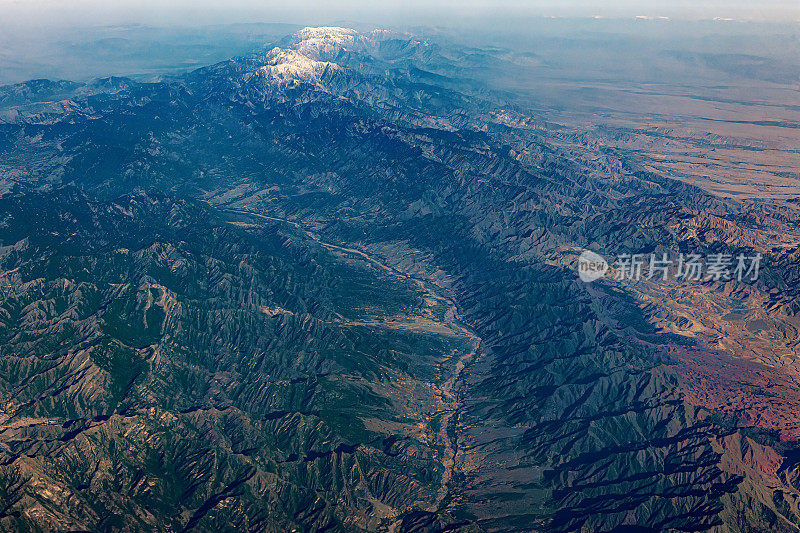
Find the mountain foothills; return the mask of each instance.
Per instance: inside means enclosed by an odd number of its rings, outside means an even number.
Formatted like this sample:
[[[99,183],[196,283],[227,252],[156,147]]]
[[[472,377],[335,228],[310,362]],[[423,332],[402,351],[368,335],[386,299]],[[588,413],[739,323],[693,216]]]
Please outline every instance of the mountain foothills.
[[[500,70],[507,75],[527,59],[498,48],[479,49],[382,31],[364,33],[342,28],[308,28],[254,53],[151,83],[111,77],[84,83],[38,80],[0,88],[0,352],[0,531],[707,531],[796,531],[800,524],[799,262],[799,197],[762,200],[715,195],[646,163],[638,149],[607,145],[593,132],[549,123],[532,114],[517,93],[492,87]],[[620,253],[762,253],[762,274],[757,281],[600,280],[590,285],[578,281],[573,261],[584,247],[610,257]]]

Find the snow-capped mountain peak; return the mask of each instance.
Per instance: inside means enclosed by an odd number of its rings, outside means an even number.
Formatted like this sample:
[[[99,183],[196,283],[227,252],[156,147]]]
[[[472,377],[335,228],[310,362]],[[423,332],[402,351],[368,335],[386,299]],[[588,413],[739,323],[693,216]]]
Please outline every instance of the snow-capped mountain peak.
[[[363,47],[365,39],[360,33],[353,29],[337,27],[306,27],[294,34],[293,39],[294,48],[298,51],[311,57],[319,57],[323,55],[331,54],[343,49],[355,49]]]
[[[339,69],[340,67],[333,63],[322,61],[318,61],[307,56],[299,51],[275,47],[267,55],[267,64],[261,67],[260,70],[269,77],[278,80],[284,80],[295,79],[308,80],[317,79],[326,71],[332,69]]]

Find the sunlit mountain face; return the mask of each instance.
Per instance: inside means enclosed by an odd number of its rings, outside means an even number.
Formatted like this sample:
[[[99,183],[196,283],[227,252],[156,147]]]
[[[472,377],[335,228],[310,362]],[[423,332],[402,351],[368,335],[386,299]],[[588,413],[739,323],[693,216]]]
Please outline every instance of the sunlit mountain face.
[[[262,43],[243,55],[188,71],[183,59],[165,74],[72,81],[37,79],[0,88],[0,531],[464,531],[796,531],[800,524],[800,367],[797,363],[800,321],[800,210],[797,61],[784,46],[738,54],[722,36],[681,48],[677,38],[578,31],[567,34],[559,26],[547,33],[487,37],[486,33],[309,27]],[[771,42],[798,44],[791,32]]]

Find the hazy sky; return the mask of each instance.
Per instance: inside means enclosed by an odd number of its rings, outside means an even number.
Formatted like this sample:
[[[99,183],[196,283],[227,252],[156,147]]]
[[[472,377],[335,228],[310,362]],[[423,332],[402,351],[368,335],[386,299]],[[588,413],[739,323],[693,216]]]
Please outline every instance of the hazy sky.
[[[252,21],[269,22],[316,23],[328,20],[351,19],[366,22],[417,22],[445,24],[460,19],[473,19],[489,15],[500,16],[583,16],[632,17],[637,15],[670,17],[675,19],[724,18],[759,20],[800,21],[800,0],[666,0],[659,2],[651,0],[568,0],[564,1],[544,0],[401,0],[326,0],[314,2],[305,0],[230,0],[226,2],[201,0],[0,0],[0,24],[20,27],[61,25],[82,26],[101,24],[139,23],[164,25],[177,24],[186,25]]]

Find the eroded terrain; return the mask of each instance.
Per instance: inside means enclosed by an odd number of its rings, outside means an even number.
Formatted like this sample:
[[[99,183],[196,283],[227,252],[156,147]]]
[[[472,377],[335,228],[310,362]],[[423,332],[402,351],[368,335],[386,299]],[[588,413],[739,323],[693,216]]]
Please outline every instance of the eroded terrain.
[[[500,48],[476,49],[383,31],[307,28],[260,51],[151,84],[112,77],[76,87],[37,82],[37,98],[0,108],[0,171],[3,181],[0,266],[3,270],[0,467],[7,488],[0,494],[0,526],[6,529],[173,530],[607,531],[637,525],[659,530],[794,531],[800,522],[797,455],[797,212],[791,176],[768,180],[795,165],[791,135],[738,162],[729,142],[701,163],[731,181],[721,189],[680,171],[708,147],[674,124],[668,135],[619,133],[612,113],[601,132],[574,112],[542,116],[523,90],[489,83],[499,65],[537,65]],[[575,254],[586,247],[602,253],[697,252],[762,253],[764,270],[757,282],[578,281]],[[737,167],[772,187],[765,194],[726,170]],[[738,126],[732,137],[752,135]]]

